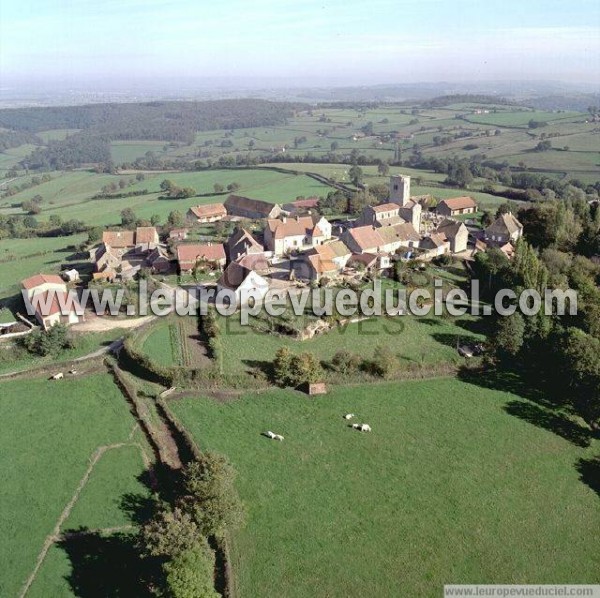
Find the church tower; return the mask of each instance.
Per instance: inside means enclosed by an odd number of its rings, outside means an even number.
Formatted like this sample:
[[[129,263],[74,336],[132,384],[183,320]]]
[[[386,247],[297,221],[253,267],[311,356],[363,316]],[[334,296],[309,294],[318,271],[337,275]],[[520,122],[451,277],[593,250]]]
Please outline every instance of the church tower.
[[[390,178],[390,202],[395,203],[403,207],[410,201],[410,176],[400,175],[392,175]]]

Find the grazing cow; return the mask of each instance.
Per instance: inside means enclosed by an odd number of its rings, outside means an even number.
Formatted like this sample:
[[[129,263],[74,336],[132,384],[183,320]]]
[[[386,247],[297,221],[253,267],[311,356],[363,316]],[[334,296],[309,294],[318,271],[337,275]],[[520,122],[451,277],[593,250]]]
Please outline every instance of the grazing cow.
[[[74,369],[70,369],[72,370],[69,370],[69,374],[73,375],[77,375],[78,371]]]
[[[271,439],[275,439],[276,434],[275,434],[271,431],[267,431],[266,434],[267,437]]]
[[[348,413],[343,416],[345,420],[349,420],[355,417],[355,414],[351,413]]]
[[[64,374],[61,372],[51,376],[51,380],[60,380],[64,378]]]
[[[283,441],[284,439],[285,438],[281,435],[277,434],[275,434],[274,439],[279,441]]]
[[[352,424],[352,428],[357,430],[361,432],[371,432],[371,427],[367,424]]]

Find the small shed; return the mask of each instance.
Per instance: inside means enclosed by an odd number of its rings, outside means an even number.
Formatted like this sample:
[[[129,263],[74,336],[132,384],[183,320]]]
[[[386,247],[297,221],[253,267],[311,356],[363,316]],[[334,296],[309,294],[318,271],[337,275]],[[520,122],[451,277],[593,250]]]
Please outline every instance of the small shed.
[[[302,387],[303,391],[310,396],[317,395],[327,394],[327,390],[325,382],[318,382],[316,383],[305,383]]]

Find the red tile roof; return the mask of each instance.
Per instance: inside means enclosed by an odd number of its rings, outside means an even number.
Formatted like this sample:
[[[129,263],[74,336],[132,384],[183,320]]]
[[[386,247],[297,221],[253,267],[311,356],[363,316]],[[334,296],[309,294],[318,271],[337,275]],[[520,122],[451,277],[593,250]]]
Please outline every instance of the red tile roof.
[[[223,244],[181,244],[177,246],[177,258],[180,264],[195,264],[200,258],[208,261],[218,261],[225,260],[225,252]]]
[[[348,232],[357,245],[364,251],[368,249],[377,248],[385,244],[385,242],[379,233],[377,229],[375,229],[371,226],[363,226],[350,229]]]
[[[451,210],[459,210],[471,208],[476,208],[477,204],[473,198],[466,196],[462,196],[460,197],[450,198],[442,200],[439,204],[444,204]]]
[[[135,231],[122,230],[120,231],[104,231],[103,234],[102,241],[104,244],[114,248],[120,248],[135,247]]]
[[[37,274],[26,279],[21,282],[22,288],[29,289],[34,288],[40,286],[44,284],[59,284],[64,286],[65,284],[64,280],[60,276],[52,274]]]
[[[374,212],[378,213],[383,212],[394,211],[398,211],[400,207],[398,204],[392,203],[386,203],[378,205],[374,206],[371,206]]]
[[[135,237],[135,245],[158,243],[158,235],[156,227],[137,227]]]
[[[205,218],[224,217],[227,213],[225,207],[223,203],[213,203],[209,204],[194,206],[188,209],[199,219]]]

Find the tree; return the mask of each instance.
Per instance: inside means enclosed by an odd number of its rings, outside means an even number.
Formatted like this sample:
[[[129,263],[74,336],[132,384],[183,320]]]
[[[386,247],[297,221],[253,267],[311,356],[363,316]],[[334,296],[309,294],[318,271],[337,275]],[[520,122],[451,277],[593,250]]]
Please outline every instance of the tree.
[[[89,245],[97,243],[102,237],[104,229],[103,227],[93,227],[88,230],[88,241]]]
[[[337,141],[333,141],[330,145],[330,148],[332,152],[333,152],[337,151],[339,147],[339,143]]]
[[[165,192],[169,194],[171,190],[176,187],[176,186],[173,181],[166,179],[160,183],[160,190]]]
[[[161,216],[157,214],[151,215],[150,222],[153,227],[159,224],[161,220]]]
[[[126,228],[134,226],[137,220],[137,218],[134,212],[131,208],[125,208],[120,212],[121,220],[121,225]]]
[[[174,227],[182,227],[185,222],[185,218],[183,214],[178,210],[174,210],[169,213],[167,222],[169,226]]]
[[[170,598],[220,598],[220,594],[214,590],[214,578],[215,556],[205,539],[201,539],[194,547],[182,553],[163,565],[163,569]]]
[[[354,165],[350,168],[349,173],[350,181],[357,187],[362,183],[363,177],[363,171],[358,165]]]
[[[53,355],[57,355],[63,350],[72,346],[72,341],[69,335],[67,327],[62,324],[57,324],[46,330],[37,330],[22,338],[23,346],[30,352],[42,356]]]
[[[215,183],[213,186],[214,192],[218,194],[219,193],[223,193],[224,191],[224,187],[223,185],[219,183]]]
[[[285,346],[278,349],[275,355],[273,364],[274,378],[276,384],[283,386],[287,386],[292,376],[292,361],[294,356],[288,347]]]
[[[145,523],[141,528],[138,541],[142,554],[147,557],[159,557],[170,559],[194,548],[201,537],[200,530],[190,514],[177,507],[172,510],[168,508],[159,509],[150,520]]]
[[[227,190],[231,192],[234,192],[240,189],[241,185],[240,184],[236,182],[233,182],[227,185]]]
[[[245,517],[245,509],[234,486],[234,482],[236,473],[226,457],[214,453],[206,452],[197,459],[186,466],[183,472],[184,497],[180,504],[191,516],[203,535],[210,536],[220,536],[227,530],[237,529],[243,525]]]
[[[387,176],[389,172],[389,166],[388,164],[384,162],[380,162],[378,165],[378,173],[383,176]]]
[[[481,226],[485,228],[491,225],[493,221],[492,218],[491,212],[489,210],[485,210],[482,215],[481,220]]]
[[[525,321],[522,315],[517,311],[511,315],[505,317],[499,316],[497,320],[494,334],[492,336],[492,342],[494,350],[497,356],[501,358],[514,357],[518,354],[522,347],[524,342],[525,326]]]
[[[572,389],[571,402],[578,413],[594,431],[600,430],[600,340],[591,336],[576,328],[569,328],[566,333],[563,345],[565,372],[569,380]]]

